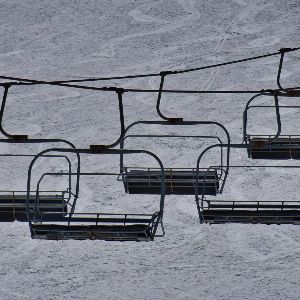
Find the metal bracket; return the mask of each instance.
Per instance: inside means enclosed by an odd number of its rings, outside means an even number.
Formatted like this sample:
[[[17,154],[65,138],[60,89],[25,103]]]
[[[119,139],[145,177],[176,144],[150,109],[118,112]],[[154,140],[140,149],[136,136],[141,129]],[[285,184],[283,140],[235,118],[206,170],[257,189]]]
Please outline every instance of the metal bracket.
[[[90,145],[90,150],[94,153],[101,153],[108,148],[107,147],[106,145]]]

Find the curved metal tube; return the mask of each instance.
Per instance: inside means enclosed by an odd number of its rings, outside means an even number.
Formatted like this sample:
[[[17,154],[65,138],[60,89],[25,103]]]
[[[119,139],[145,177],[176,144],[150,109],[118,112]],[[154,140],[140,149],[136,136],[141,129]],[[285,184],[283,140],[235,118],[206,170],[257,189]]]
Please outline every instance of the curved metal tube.
[[[0,154],[0,157],[33,157],[36,155],[28,154]],[[42,157],[52,157],[57,158],[61,157],[66,159],[69,167],[69,171],[71,172],[71,162],[67,156],[63,155],[45,155]],[[71,179],[71,175],[69,178],[69,190],[68,195],[69,193],[68,201],[70,200],[71,196],[71,188],[72,184]]]
[[[70,146],[71,148],[76,149],[75,145],[72,143],[66,140],[62,139],[29,139],[22,141],[17,141],[10,139],[0,139],[0,143],[25,143],[23,144],[29,143],[27,144],[36,143],[64,143]],[[75,197],[77,200],[79,193],[80,173],[80,154],[78,153],[76,153],[77,159],[77,173],[78,173],[75,191]]]
[[[281,130],[281,122],[279,106],[279,102],[278,95],[276,94],[274,94],[275,108],[276,113],[277,127],[277,132],[275,136],[270,140],[271,142],[275,140],[280,136]]]
[[[283,63],[285,52],[286,51],[281,51],[279,66],[277,76],[277,86],[278,86],[280,90],[284,89],[281,84],[280,82],[282,69]]]
[[[257,97],[264,96],[274,96],[273,93],[264,93],[264,92],[255,95],[249,99],[245,107],[243,114],[243,143],[244,141],[247,145],[247,130],[248,114],[248,110],[249,110],[251,106],[250,105]]]
[[[4,91],[1,105],[0,114],[0,132],[5,136],[9,138],[15,138],[15,135],[12,135],[10,134],[5,131],[2,124],[4,112],[7,98],[9,89],[12,86],[9,84],[4,84],[3,87],[4,87]]]
[[[199,172],[200,162],[206,152],[207,152],[211,149],[218,147],[222,147],[239,148],[248,148],[248,145],[242,144],[231,144],[227,145],[223,144],[215,144],[209,146],[202,151],[197,160],[196,173],[196,180],[195,195],[195,199],[199,216],[200,222],[201,223],[202,223],[201,212],[201,208],[199,204],[199,195],[198,191],[199,183]],[[222,190],[224,188],[225,182],[227,178],[229,171],[229,166],[230,168],[229,161],[226,169],[222,186]],[[204,199],[204,191],[203,189],[202,196],[202,202]]]
[[[165,188],[165,180],[164,167],[160,159],[153,153],[149,151],[143,150],[126,150],[110,149],[106,149],[100,152],[96,152],[92,150],[88,149],[78,149],[56,148],[50,148],[52,149],[47,149],[35,155],[33,159],[30,164],[28,171],[27,188],[27,195],[26,208],[28,220],[30,228],[31,229],[32,222],[31,213],[29,205],[30,192],[31,188],[31,179],[32,169],[34,165],[38,158],[39,158],[45,154],[51,152],[67,153],[82,154],[94,154],[92,155],[99,154],[135,154],[142,153],[147,154],[153,157],[158,163],[160,167],[162,176],[161,179],[161,187],[160,208],[160,212],[159,210],[160,215],[157,224],[156,228],[154,230],[154,236],[159,223],[162,223],[163,212],[164,208]]]
[[[72,183],[71,176],[72,170],[71,166],[71,162],[69,158],[67,156],[63,155],[49,155],[45,156],[45,155],[41,157],[62,157],[66,158],[67,162],[68,162],[69,170],[69,180],[68,178],[69,186],[69,196],[67,202],[69,202],[71,198],[71,181]],[[40,186],[41,182],[47,173],[44,173],[40,178],[37,184],[36,195],[35,208],[38,211],[37,203],[39,199]]]
[[[161,113],[160,109],[160,105],[161,99],[164,83],[164,81],[166,74],[162,73],[161,73],[160,77],[161,77],[159,89],[158,95],[157,97],[156,110],[159,116],[160,117],[164,120],[169,120],[169,118],[168,118]]]
[[[183,121],[181,125],[215,125],[219,127],[225,132],[227,139],[227,146],[228,144],[227,150],[226,165],[228,166],[229,164],[230,152],[230,148],[229,146],[231,142],[229,133],[225,126],[217,122],[211,121]],[[124,147],[124,141],[126,137],[126,133],[129,132],[127,131],[136,125],[141,124],[150,124],[167,125],[171,125],[176,126],[168,121],[138,121],[131,124],[125,129],[123,138],[122,139],[122,144],[121,142],[120,147]],[[123,158],[120,162],[120,170],[124,169],[123,168]],[[228,171],[228,167],[225,168],[225,177],[223,178],[226,178],[226,174]],[[223,190],[224,182],[221,188],[221,192]],[[221,161],[223,162],[223,158]]]

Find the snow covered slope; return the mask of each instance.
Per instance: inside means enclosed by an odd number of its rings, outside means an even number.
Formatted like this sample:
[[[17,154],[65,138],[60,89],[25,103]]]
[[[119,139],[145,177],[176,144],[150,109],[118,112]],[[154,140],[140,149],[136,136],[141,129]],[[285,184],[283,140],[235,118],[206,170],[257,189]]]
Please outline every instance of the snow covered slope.
[[[0,227],[0,299],[9,299],[300,299],[300,232],[297,226],[238,225],[199,225],[193,197],[167,196],[165,211],[166,236],[151,243],[121,243],[82,241],[58,242],[31,240],[27,224],[2,223]],[[199,66],[273,52],[283,47],[300,47],[300,1],[264,0],[211,0],[109,1],[45,0],[0,0],[0,74],[38,79],[52,80],[156,72],[164,70]],[[114,94],[45,86],[14,88],[9,96],[4,124],[7,131],[37,137],[57,137],[69,139],[79,147],[87,147],[91,144],[113,142],[119,134],[119,128],[116,98]],[[273,57],[263,60],[167,78],[166,87],[186,89],[251,89],[274,88],[279,57]],[[229,129],[234,142],[241,142],[242,112],[248,97],[243,95],[179,95],[163,96],[162,109],[166,114],[192,120],[212,120],[221,122]],[[241,170],[232,172],[224,192],[226,199],[258,200],[263,199],[298,199],[299,170],[274,171],[253,169],[249,171]],[[141,207],[151,210],[156,204],[154,198],[124,196],[120,182],[111,180],[83,179],[79,205],[82,210],[133,211]],[[124,99],[127,124],[137,120],[158,120],[155,110],[155,96],[147,94],[126,94]],[[202,148],[192,142],[186,147],[177,142],[173,157],[168,154],[172,144],[164,141],[152,143],[146,140],[138,143],[139,148],[148,147],[164,159],[165,165],[185,166],[185,161],[192,158],[185,151],[190,151],[195,155],[190,164]],[[24,189],[28,163],[17,159],[5,160],[1,158],[1,189]],[[288,54],[281,81],[287,86],[300,86],[300,52]],[[274,132],[274,113],[266,110],[263,121],[258,112],[251,120],[251,130],[264,129],[266,134]],[[87,158],[85,162],[85,170],[108,170],[119,165],[115,159]],[[290,110],[284,116],[284,132],[299,134],[299,110]],[[159,83],[156,78],[123,81],[122,86],[157,88]],[[1,152],[30,153],[34,148],[1,145]],[[246,153],[242,151],[235,151],[235,163],[249,164]],[[46,166],[50,171],[59,169],[54,162]],[[119,80],[97,85],[121,85]],[[153,127],[144,130],[159,132],[161,128]],[[37,152],[46,147],[38,145],[33,150]],[[215,132],[215,128],[208,128],[206,132]],[[130,147],[137,148],[132,140]]]

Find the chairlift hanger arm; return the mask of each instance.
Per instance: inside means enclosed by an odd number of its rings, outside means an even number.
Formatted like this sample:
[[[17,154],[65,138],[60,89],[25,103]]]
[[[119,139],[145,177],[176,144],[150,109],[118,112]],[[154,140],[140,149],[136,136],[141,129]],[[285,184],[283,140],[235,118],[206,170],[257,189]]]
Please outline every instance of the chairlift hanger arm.
[[[270,142],[275,141],[277,140],[281,133],[281,119],[280,115],[279,102],[278,95],[274,94],[275,110],[276,114],[277,128],[277,132],[274,137],[270,140]]]
[[[280,58],[278,70],[277,75],[277,86],[278,86],[280,90],[283,90],[284,89],[281,84],[280,80],[281,80],[282,67],[283,65],[284,57],[285,53],[293,51],[291,48],[283,48],[279,50],[280,54]],[[296,49],[297,51],[297,48]]]
[[[13,139],[17,141],[23,141],[27,140],[28,136],[26,135],[12,135],[8,133],[4,130],[3,125],[2,126],[4,112],[7,99],[9,90],[10,86],[11,88],[11,83],[5,83],[4,85],[3,83],[4,90],[3,95],[0,112],[0,132],[5,136],[8,138]]]

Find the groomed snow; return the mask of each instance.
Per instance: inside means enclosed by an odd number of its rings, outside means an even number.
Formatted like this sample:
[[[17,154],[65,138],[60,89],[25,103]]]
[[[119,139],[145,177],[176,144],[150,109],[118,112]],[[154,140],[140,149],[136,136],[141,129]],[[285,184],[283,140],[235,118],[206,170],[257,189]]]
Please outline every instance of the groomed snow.
[[[27,223],[2,223],[0,227],[0,299],[266,299],[300,299],[300,235],[298,226],[236,225],[199,225],[193,196],[167,196],[164,219],[166,236],[149,243],[119,243],[96,241],[53,241],[31,240]],[[157,72],[162,70],[188,68],[273,52],[283,47],[300,47],[300,1],[264,0],[211,0],[109,1],[45,0],[0,0],[0,74],[35,79],[53,80]],[[46,86],[13,88],[9,95],[4,122],[7,131],[37,137],[67,138],[78,147],[87,147],[91,144],[112,142],[118,137],[119,129],[116,94]],[[279,56],[252,62],[167,78],[166,87],[182,89],[250,89],[275,88]],[[242,111],[250,95],[165,95],[162,102],[162,110],[170,116],[181,116],[188,120],[218,120],[229,129],[234,142],[242,142]],[[297,200],[300,174],[298,169],[254,169],[231,171],[222,199],[264,200]],[[85,178],[82,182],[79,209],[87,211],[152,211],[158,207],[158,197],[124,195],[121,183],[113,178]],[[197,156],[203,147],[196,141],[132,140],[129,148],[148,149],[158,154],[166,166],[194,166]],[[139,120],[159,120],[155,110],[155,94],[124,94],[126,124]],[[1,189],[25,189],[27,170],[30,159],[1,159]],[[281,80],[285,86],[300,86],[300,51],[287,55]],[[274,111],[252,112],[250,128],[253,132],[274,133]],[[118,164],[116,157],[89,157],[83,160],[85,171],[117,170]],[[117,85],[126,87],[157,88],[159,83],[157,78],[93,83],[97,86]],[[283,114],[283,129],[285,133],[299,134],[299,110],[292,109]],[[0,153],[35,153],[49,146],[11,146],[3,144]],[[35,172],[64,170],[66,166],[60,160],[41,162]],[[234,150],[233,163],[259,164],[248,159],[245,152]],[[162,130],[159,126],[137,128],[138,132],[158,133]],[[209,127],[192,129],[198,133],[217,133],[216,128]],[[286,105],[298,99],[284,100]],[[261,102],[270,103],[269,97]],[[289,160],[290,165],[298,163]]]

